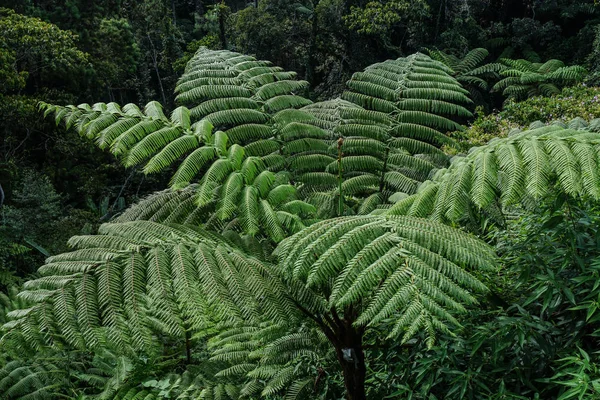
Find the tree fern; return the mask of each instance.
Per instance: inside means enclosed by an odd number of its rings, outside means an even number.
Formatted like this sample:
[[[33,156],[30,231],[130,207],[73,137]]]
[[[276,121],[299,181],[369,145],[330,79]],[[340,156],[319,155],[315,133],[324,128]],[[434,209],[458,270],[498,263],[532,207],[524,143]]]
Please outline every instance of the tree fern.
[[[313,104],[303,96],[308,84],[270,63],[227,51],[209,51],[202,48],[189,62],[176,90],[179,107],[167,116],[158,103],[151,102],[142,110],[133,105],[102,104],[61,107],[43,105],[47,112],[121,158],[126,166],[141,165],[148,174],[176,167],[170,189],[150,196],[101,228],[98,235],[72,237],[73,252],[51,257],[19,296],[29,304],[8,314],[3,341],[19,342],[23,349],[50,348],[86,349],[94,353],[107,346],[117,348],[120,356],[133,358],[140,354],[157,361],[167,350],[188,363],[205,355],[204,340],[210,336],[206,369],[219,368],[208,379],[192,379],[177,369],[176,377],[160,372],[172,398],[314,397],[315,367],[336,362],[342,373],[348,395],[364,399],[365,359],[363,340],[366,330],[392,322],[389,336],[405,342],[422,330],[430,347],[439,331],[452,334],[460,324],[457,316],[487,290],[475,276],[494,269],[496,259],[486,244],[456,229],[420,217],[432,217],[443,222],[460,220],[476,207],[489,207],[498,197],[507,204],[546,193],[555,179],[566,193],[598,196],[594,138],[585,132],[561,134],[558,127],[513,135],[450,161],[440,147],[452,143],[445,132],[460,128],[459,122],[470,116],[468,92],[453,75],[453,69],[422,54],[378,63],[353,76],[342,98]],[[157,395],[154,381],[144,383],[133,376],[122,385],[112,385],[109,375],[86,373],[86,378],[111,387],[107,398],[150,398]],[[474,53],[454,66],[461,71],[476,70],[482,54]]]
[[[190,61],[176,88],[177,96],[176,101],[184,105],[174,110],[170,119],[166,117],[159,102],[149,102],[142,111],[132,103],[122,107],[114,103],[62,107],[41,103],[46,115],[54,112],[57,123],[64,122],[67,128],[75,126],[79,133],[95,140],[100,147],[109,149],[116,155],[122,158],[126,166],[145,164],[145,172],[156,172],[162,170],[182,156],[189,155],[206,144],[213,130],[227,131],[233,128],[231,139],[233,144],[271,138],[269,126],[271,114],[281,110],[305,106],[311,102],[302,96],[307,86],[306,82],[293,80],[295,74],[281,71],[279,67],[269,67],[269,63],[228,51],[211,51],[201,47]],[[265,143],[260,151],[260,146],[254,146],[257,153],[265,153]],[[189,160],[187,167],[191,164],[196,157]]]
[[[355,320],[356,327],[372,325],[399,312],[402,317],[398,319],[391,336],[403,332],[403,341],[409,340],[418,329],[430,326],[449,332],[446,323],[457,323],[449,311],[463,311],[463,304],[475,301],[471,293],[465,289],[484,291],[484,286],[460,266],[484,268],[493,266],[493,252],[475,239],[461,234],[452,229],[418,219],[391,217],[372,217],[368,216],[335,219],[314,225],[282,243],[280,251],[281,261],[290,277],[306,282],[307,287],[324,294],[329,305],[348,320]],[[433,343],[434,337],[429,337],[429,344]]]
[[[33,306],[22,312],[13,312],[4,340],[31,332],[41,333],[28,338],[46,344],[48,333],[40,322],[44,318],[53,319],[59,329],[53,340],[78,348],[96,349],[100,340],[117,346],[126,354],[157,351],[152,339],[158,335],[177,339],[184,329],[200,335],[217,321],[277,321],[294,326],[304,316],[318,327],[332,344],[339,362],[346,372],[348,366],[342,357],[346,345],[362,357],[361,341],[343,342],[346,334],[356,335],[386,318],[395,318],[396,326],[391,335],[402,335],[404,342],[422,327],[428,329],[430,345],[436,330],[449,331],[448,324],[457,324],[454,314],[464,310],[464,305],[476,300],[466,288],[484,291],[484,286],[464,268],[488,268],[494,265],[493,253],[485,244],[456,230],[425,220],[408,217],[385,217],[367,216],[339,218],[318,223],[285,240],[277,251],[281,261],[278,267],[246,255],[222,236],[195,228],[140,221],[102,225],[99,235],[75,237],[70,242],[76,249],[72,252],[50,258],[40,270],[41,277],[27,283],[27,290],[20,295],[32,299]],[[251,371],[246,366],[222,374],[247,372],[248,377],[265,380],[262,395],[278,393],[298,377],[288,366],[275,368],[273,362],[293,361],[300,355],[316,354],[292,347],[284,352],[282,347],[286,342],[276,342],[272,351],[268,345],[260,354],[266,365],[259,363]],[[270,193],[274,205],[286,200],[291,189],[278,188],[278,193]],[[234,386],[216,384],[210,392],[214,395],[234,390]],[[85,289],[86,301],[76,301],[78,286]],[[231,352],[228,360],[248,364]],[[340,330],[343,326],[352,327],[351,331]],[[43,296],[32,295],[41,291]]]
[[[582,81],[587,71],[582,66],[566,66],[561,60],[550,60],[544,63],[535,63],[522,59],[518,60],[502,59],[501,62],[505,67],[500,73],[503,78],[493,86],[492,90],[500,92],[508,98],[512,98],[518,101],[534,96],[539,95],[549,96],[559,93],[562,87],[575,84]]]

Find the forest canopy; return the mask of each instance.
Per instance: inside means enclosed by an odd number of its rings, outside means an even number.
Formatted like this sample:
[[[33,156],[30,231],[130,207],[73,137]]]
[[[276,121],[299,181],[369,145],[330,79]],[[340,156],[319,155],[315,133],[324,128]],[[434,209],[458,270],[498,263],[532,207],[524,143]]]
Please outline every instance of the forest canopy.
[[[0,399],[157,400],[167,399],[278,400],[305,399],[600,399],[600,231],[600,6],[594,0],[381,0],[219,1],[188,0],[0,1],[0,347]]]

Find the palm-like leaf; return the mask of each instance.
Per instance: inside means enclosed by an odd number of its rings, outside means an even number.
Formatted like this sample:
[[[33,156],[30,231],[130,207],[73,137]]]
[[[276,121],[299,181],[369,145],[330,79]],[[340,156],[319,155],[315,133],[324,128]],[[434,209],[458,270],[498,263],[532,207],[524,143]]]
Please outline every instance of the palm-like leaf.
[[[489,144],[472,150],[467,156],[455,158],[449,168],[441,171],[426,185],[421,186],[417,194],[402,200],[392,207],[389,213],[431,217],[444,221],[458,221],[469,217],[473,208],[484,209],[498,202],[504,206],[517,204],[527,197],[534,199],[540,199],[557,189],[571,197],[588,196],[593,199],[600,199],[600,180],[597,173],[599,165],[597,147],[600,142],[600,135],[594,132],[570,129],[556,125],[550,125],[515,133],[507,138],[493,140]],[[588,126],[578,121],[578,126],[585,130]],[[437,205],[442,205],[445,211],[441,212]]]

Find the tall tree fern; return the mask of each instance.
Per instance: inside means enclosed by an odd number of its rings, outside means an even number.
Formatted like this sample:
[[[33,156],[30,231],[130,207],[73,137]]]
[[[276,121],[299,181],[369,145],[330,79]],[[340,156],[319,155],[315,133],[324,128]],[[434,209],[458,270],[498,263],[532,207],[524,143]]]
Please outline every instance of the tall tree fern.
[[[500,72],[506,69],[506,66],[498,62],[485,64],[483,63],[489,55],[488,49],[480,48],[475,48],[467,53],[463,58],[435,49],[427,50],[432,58],[443,63],[452,70],[452,74],[469,92],[471,97],[476,104],[481,105],[487,105],[487,98],[492,84],[496,82],[500,79]]]

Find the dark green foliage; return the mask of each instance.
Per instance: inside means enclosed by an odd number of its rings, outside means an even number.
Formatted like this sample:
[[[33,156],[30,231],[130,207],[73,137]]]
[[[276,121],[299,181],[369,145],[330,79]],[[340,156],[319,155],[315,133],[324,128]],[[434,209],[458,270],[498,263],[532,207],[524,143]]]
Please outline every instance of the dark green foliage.
[[[502,79],[492,87],[492,90],[500,92],[508,99],[522,100],[537,95],[550,96],[560,93],[560,88],[582,82],[587,72],[582,66],[566,66],[561,60],[549,60],[543,63],[537,61],[537,63],[522,59],[516,60],[506,59],[502,59],[501,62],[505,67],[500,73]]]
[[[427,351],[418,345],[402,348],[394,344],[380,347],[388,350],[374,350],[374,359],[381,360],[371,368],[381,371],[380,380],[383,393],[424,398],[432,395],[452,399],[460,399],[469,396],[484,398],[594,398],[597,362],[596,345],[598,327],[596,301],[599,293],[597,284],[598,266],[597,220],[598,216],[597,204],[560,196],[552,196],[530,213],[518,208],[506,229],[495,230],[493,235],[504,264],[501,275],[491,287],[495,294],[480,311],[474,312],[461,322],[465,327],[461,339],[441,338],[439,344],[433,351]],[[415,364],[408,360],[418,360]]]

